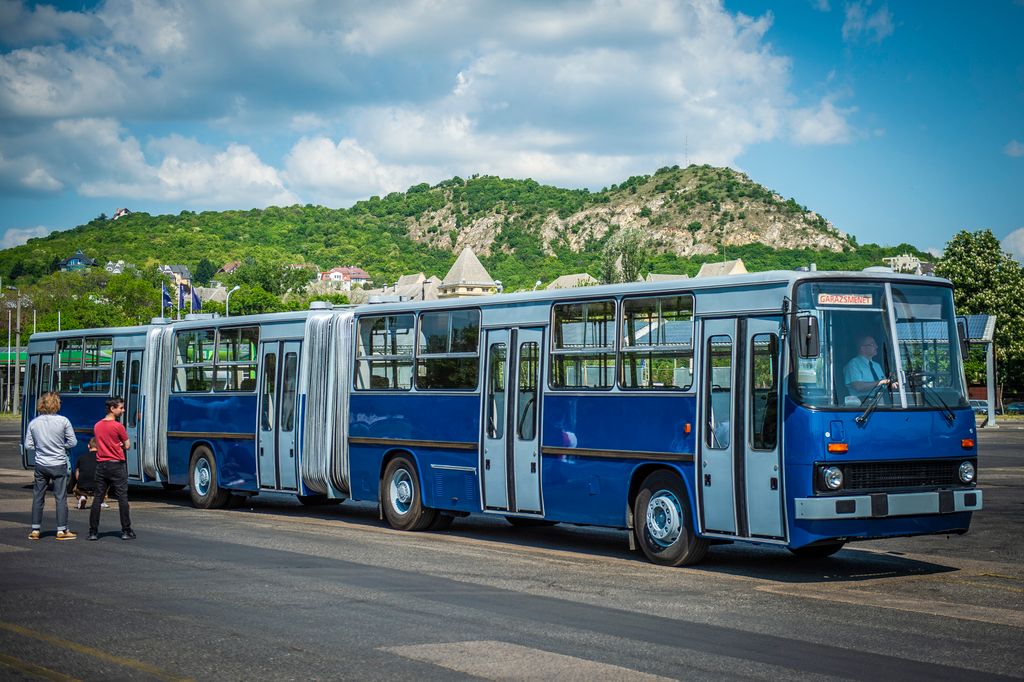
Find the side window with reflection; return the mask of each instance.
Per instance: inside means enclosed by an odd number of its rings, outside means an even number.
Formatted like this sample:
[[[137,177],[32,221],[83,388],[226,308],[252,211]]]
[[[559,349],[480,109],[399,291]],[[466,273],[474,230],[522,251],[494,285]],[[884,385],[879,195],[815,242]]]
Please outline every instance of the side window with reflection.
[[[615,373],[615,302],[610,300],[557,304],[553,306],[553,323],[550,382],[551,388],[564,390],[609,389],[613,385]]]
[[[632,390],[690,390],[693,385],[693,320],[694,298],[690,295],[624,299],[622,303],[622,342],[620,387]]]
[[[354,380],[355,390],[410,390],[412,386],[414,338],[414,314],[409,314],[365,316],[359,319],[357,329],[357,365]]]
[[[56,389],[62,393],[87,393],[110,394],[112,374],[113,342],[112,337],[93,337],[64,339],[58,341],[57,346]]]
[[[480,311],[474,310],[464,310],[421,313],[420,319],[419,337],[417,355],[416,387],[420,390],[471,390],[477,388],[479,368],[479,345]]]
[[[751,445],[754,449],[765,450],[774,450],[777,444],[778,412],[779,341],[775,334],[758,334],[753,337],[750,352],[750,393]]]

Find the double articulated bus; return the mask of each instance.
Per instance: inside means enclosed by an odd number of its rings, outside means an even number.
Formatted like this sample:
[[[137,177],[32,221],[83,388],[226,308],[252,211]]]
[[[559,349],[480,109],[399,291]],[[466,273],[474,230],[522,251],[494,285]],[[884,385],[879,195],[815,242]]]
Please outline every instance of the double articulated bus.
[[[427,302],[393,302],[228,318],[199,315],[137,327],[34,334],[31,340],[24,410],[26,424],[42,391],[59,391],[65,413],[82,437],[73,455],[80,455],[109,395],[126,399],[125,425],[132,441],[127,464],[131,483],[188,489],[196,507],[222,507],[233,497],[285,491],[310,504],[350,499],[377,502],[389,525],[403,530],[437,530],[470,513],[504,516],[513,526],[563,523],[624,528],[652,562],[671,566],[698,562],[712,544],[741,541],[780,546],[802,556],[828,556],[852,540],[968,531],[972,512],[982,508],[982,492],[976,488],[976,432],[961,365],[967,342],[954,315],[952,288],[946,280],[886,273],[768,272],[741,276],[604,286]]]

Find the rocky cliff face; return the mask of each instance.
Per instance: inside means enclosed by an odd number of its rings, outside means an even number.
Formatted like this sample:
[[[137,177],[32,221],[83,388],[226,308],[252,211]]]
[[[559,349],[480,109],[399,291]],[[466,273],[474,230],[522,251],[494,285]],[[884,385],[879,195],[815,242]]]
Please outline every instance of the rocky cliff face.
[[[458,252],[468,245],[481,255],[489,255],[496,249],[511,251],[507,240],[498,239],[503,232],[520,230],[533,235],[549,254],[557,244],[579,253],[619,229],[639,228],[648,235],[655,252],[670,252],[683,257],[715,253],[722,247],[761,243],[779,249],[850,250],[856,247],[846,235],[821,216],[751,181],[746,175],[728,168],[694,166],[665,168],[650,176],[634,177],[617,186],[587,196],[586,205],[570,212],[525,210],[515,201],[499,200],[488,210],[469,212],[458,191],[440,186],[430,191],[445,193],[444,206],[408,220],[410,238],[437,248]]]

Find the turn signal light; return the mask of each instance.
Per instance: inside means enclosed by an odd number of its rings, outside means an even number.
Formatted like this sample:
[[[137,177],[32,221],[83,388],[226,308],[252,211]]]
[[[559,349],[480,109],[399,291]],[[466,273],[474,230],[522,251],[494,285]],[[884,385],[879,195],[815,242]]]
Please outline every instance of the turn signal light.
[[[827,449],[829,453],[848,453],[848,443],[828,443]]]
[[[684,429],[684,433],[686,434],[690,434],[691,432],[691,424],[689,423],[685,423]]]
[[[975,444],[975,440],[970,438],[966,439],[962,439],[961,443],[962,449],[970,449],[974,448]]]

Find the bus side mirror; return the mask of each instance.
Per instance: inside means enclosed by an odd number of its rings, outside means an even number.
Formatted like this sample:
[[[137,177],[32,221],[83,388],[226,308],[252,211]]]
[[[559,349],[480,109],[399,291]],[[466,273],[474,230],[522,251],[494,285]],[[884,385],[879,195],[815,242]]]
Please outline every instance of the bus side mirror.
[[[969,355],[970,345],[969,337],[967,329],[967,318],[962,316],[957,318],[956,323],[959,338],[959,342],[962,359],[967,360]]]
[[[819,343],[818,320],[816,316],[801,316],[797,318],[797,339],[799,356],[803,358],[816,358],[819,354]]]

